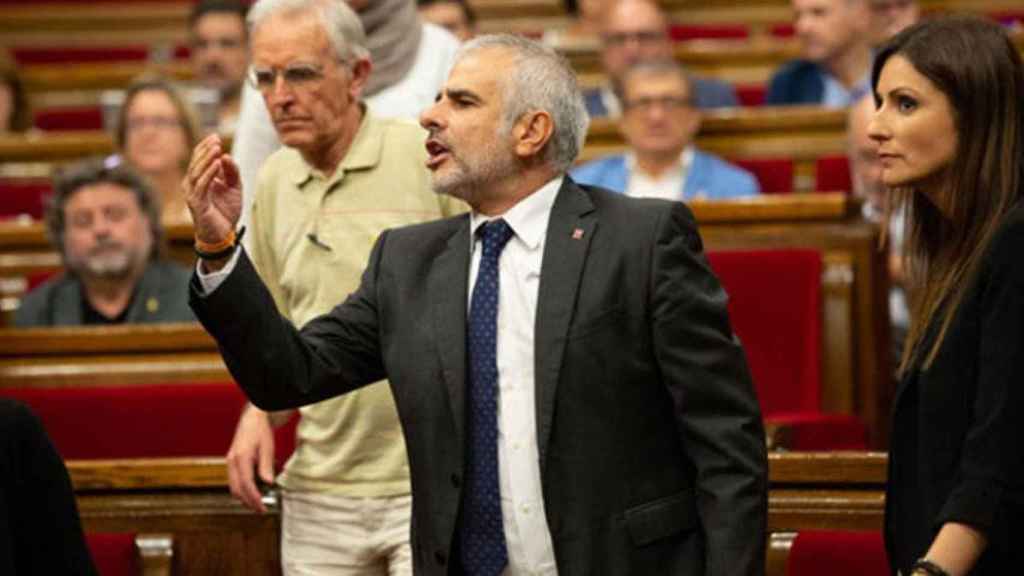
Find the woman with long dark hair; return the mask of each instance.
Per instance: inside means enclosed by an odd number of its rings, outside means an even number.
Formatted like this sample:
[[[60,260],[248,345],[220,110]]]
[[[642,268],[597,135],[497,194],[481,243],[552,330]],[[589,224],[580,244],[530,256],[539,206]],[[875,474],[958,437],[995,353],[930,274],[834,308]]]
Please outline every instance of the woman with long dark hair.
[[[872,74],[877,110],[868,131],[877,144],[885,184],[906,208],[905,258],[912,317],[899,371],[901,378],[894,402],[885,524],[886,543],[893,571],[918,575],[983,575],[1024,570],[1024,404],[1024,83],[1021,60],[1012,42],[997,24],[971,17],[929,20],[901,32],[878,51]]]

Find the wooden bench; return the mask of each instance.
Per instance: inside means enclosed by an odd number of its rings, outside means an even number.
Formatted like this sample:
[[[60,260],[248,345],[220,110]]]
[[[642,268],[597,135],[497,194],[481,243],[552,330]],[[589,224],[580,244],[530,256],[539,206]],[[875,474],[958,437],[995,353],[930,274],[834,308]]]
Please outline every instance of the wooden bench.
[[[71,461],[67,463],[73,482],[84,527],[87,532],[115,532],[166,533],[174,536],[174,574],[226,574],[273,575],[280,574],[279,538],[280,522],[277,511],[264,515],[251,512],[233,500],[227,490],[226,465],[222,458],[199,459],[102,460]]]
[[[86,531],[159,531],[173,534],[175,545],[175,574],[242,573],[254,575],[279,573],[279,512],[273,505],[269,514],[252,513],[230,498],[227,490],[226,467],[222,458],[180,459],[72,461],[68,464]],[[881,530],[884,511],[884,491],[886,476],[886,455],[878,453],[769,454],[769,529],[768,574],[782,576],[794,534],[802,530]]]
[[[225,382],[231,379],[213,339],[197,324],[128,325],[104,327],[73,327],[0,330],[0,387],[48,387],[125,386],[139,384]]]

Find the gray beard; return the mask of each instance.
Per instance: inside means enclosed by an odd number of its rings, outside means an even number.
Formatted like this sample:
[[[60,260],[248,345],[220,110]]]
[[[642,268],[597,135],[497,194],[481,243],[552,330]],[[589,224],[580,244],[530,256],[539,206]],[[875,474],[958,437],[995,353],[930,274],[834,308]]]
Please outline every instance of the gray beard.
[[[81,260],[70,265],[78,274],[98,279],[116,280],[126,278],[131,274],[134,261],[133,255],[126,249],[116,250],[98,254],[88,255]]]
[[[507,152],[499,152],[493,147],[480,157],[484,159],[474,166],[452,155],[451,161],[459,168],[456,172],[440,177],[434,173],[431,177],[431,185],[435,193],[448,195],[463,200],[472,205],[474,197],[486,191],[491,185],[504,180],[513,175],[519,170],[514,156]]]

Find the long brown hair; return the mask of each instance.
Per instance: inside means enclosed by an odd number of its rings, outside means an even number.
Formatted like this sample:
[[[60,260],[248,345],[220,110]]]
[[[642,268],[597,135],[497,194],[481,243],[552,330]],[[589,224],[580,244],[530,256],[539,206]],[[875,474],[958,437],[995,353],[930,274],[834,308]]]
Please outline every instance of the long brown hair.
[[[934,359],[993,234],[1024,193],[1024,69],[1013,43],[997,23],[972,17],[952,17],[924,21],[896,35],[878,51],[871,75],[878,105],[877,87],[881,70],[890,57],[899,54],[946,95],[953,111],[959,144],[944,184],[930,199],[912,190],[896,190],[896,199],[905,203],[907,231],[903,254],[908,272],[911,307],[911,321],[899,369],[902,374],[915,366],[928,367]]]

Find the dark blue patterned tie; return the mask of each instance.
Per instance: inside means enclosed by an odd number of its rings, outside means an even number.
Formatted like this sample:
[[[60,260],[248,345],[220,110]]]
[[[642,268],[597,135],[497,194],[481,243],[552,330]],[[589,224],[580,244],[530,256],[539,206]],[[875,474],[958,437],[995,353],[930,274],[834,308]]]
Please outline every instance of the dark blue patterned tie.
[[[477,231],[481,237],[482,253],[471,300],[467,342],[469,369],[467,424],[467,468],[461,536],[461,559],[466,574],[473,576],[498,576],[507,564],[507,551],[503,528],[498,469],[497,422],[498,400],[498,376],[496,350],[499,274],[498,265],[500,253],[514,233],[504,220],[499,219],[486,224]]]

